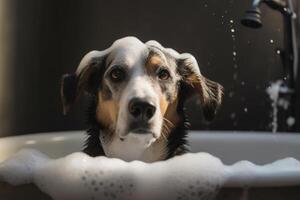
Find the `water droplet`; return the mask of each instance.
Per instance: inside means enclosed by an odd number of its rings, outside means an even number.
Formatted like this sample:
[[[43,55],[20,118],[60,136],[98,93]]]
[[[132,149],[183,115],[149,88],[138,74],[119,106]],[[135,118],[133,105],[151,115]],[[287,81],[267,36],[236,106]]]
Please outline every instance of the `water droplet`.
[[[235,29],[231,29],[231,32],[234,33],[235,31]]]
[[[237,55],[236,51],[233,51],[233,56],[236,56]]]
[[[244,80],[243,82],[242,80],[241,85],[244,86],[245,84]]]
[[[236,73],[234,73],[233,78],[235,80],[237,80],[238,74]]]
[[[233,119],[236,117],[236,113],[231,113],[230,118]]]
[[[248,112],[248,108],[246,106],[244,109],[244,112],[248,113],[246,112]]]
[[[235,22],[232,20],[230,20],[230,23],[233,24]]]
[[[272,45],[274,42],[274,40],[271,39],[270,42]]]
[[[293,126],[295,123],[295,118],[290,116],[290,117],[287,118],[287,121],[286,121],[289,127]]]
[[[280,52],[282,51],[278,50],[275,52],[279,55],[282,53]]]
[[[277,106],[283,107],[286,111],[288,109],[289,105],[289,101],[285,100],[287,99],[281,98],[279,99],[277,104],[279,105]]]

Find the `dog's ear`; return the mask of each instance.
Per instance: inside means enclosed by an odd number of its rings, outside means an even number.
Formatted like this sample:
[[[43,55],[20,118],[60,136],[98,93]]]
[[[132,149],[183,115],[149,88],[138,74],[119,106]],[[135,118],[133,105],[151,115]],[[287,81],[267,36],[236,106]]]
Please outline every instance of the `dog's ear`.
[[[100,76],[100,72],[106,56],[107,54],[107,50],[103,51],[92,51],[86,54],[81,61],[75,73],[70,74],[66,74],[62,76],[61,85],[61,96],[63,107],[63,112],[65,115],[69,111],[70,107],[81,94],[85,91],[89,93],[94,90],[96,85],[95,81],[99,81],[96,76]]]
[[[223,95],[223,88],[220,84],[210,80],[202,75],[199,68],[198,64],[195,58],[191,54],[186,53],[180,54],[177,60],[178,67],[178,71],[181,75],[184,82],[188,87],[190,91],[191,95],[198,94],[201,103],[204,116],[206,120],[210,121],[214,118],[216,113],[218,109],[221,104]]]

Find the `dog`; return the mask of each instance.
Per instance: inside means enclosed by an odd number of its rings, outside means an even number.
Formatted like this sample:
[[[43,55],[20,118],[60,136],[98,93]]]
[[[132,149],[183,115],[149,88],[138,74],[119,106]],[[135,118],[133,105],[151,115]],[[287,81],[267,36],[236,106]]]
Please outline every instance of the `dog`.
[[[144,43],[135,37],[125,37],[115,41],[109,48],[102,51],[91,51],[83,57],[75,73],[62,75],[61,92],[64,114],[66,114],[77,98],[85,92],[90,98],[90,104],[88,110],[88,120],[89,128],[87,132],[88,136],[83,151],[91,156],[104,156],[122,159],[126,161],[139,160],[146,162],[152,162],[169,159],[174,156],[183,154],[189,151],[186,138],[189,125],[184,108],[184,103],[194,95],[198,95],[201,105],[204,117],[208,121],[213,119],[222,102],[223,88],[220,84],[210,80],[201,74],[196,59],[189,53],[180,53],[170,48],[166,48],[156,41],[152,40]]]

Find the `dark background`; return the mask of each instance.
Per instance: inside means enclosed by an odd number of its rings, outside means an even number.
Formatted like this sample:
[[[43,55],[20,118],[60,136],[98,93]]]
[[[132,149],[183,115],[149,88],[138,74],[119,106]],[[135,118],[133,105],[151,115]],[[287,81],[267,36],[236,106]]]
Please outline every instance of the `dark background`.
[[[239,22],[245,11],[250,6],[251,0],[229,0],[150,1],[134,0],[129,1],[81,0],[64,1],[58,0],[45,1],[35,0],[12,0],[7,2],[9,30],[10,46],[9,64],[6,76],[10,79],[6,87],[7,93],[10,97],[7,102],[5,114],[2,114],[3,122],[0,136],[49,131],[81,129],[85,128],[84,120],[85,100],[81,99],[67,116],[63,116],[59,93],[61,75],[75,70],[83,55],[89,51],[95,49],[101,50],[110,46],[113,41],[124,36],[133,35],[144,41],[155,39],[165,46],[173,48],[181,52],[188,52],[193,54],[201,65],[201,70],[203,74],[213,80],[220,82],[226,88],[223,106],[214,122],[210,124],[202,123],[201,108],[193,102],[188,104],[188,110],[191,120],[193,129],[236,130],[271,130],[271,103],[265,91],[270,82],[284,78],[280,56],[276,54],[277,48],[283,47],[283,25],[281,15],[265,6],[262,6],[263,29],[254,30],[241,26]],[[235,57],[232,52],[237,52]]]

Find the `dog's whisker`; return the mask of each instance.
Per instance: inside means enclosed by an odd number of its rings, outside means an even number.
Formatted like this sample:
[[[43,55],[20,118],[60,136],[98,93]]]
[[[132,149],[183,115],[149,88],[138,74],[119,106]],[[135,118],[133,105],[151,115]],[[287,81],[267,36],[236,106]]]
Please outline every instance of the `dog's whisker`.
[[[166,129],[163,129],[161,133],[162,135],[162,136],[167,143],[168,140],[166,136],[164,130]]]
[[[173,129],[175,126],[171,121],[164,117],[163,120],[168,123],[172,126]]]
[[[162,129],[163,127],[162,132],[163,133],[161,133],[165,140],[168,141],[167,137],[165,136],[170,133],[170,128],[165,124],[163,124]]]
[[[165,141],[168,142],[168,140],[162,131],[162,135]]]
[[[163,128],[168,132],[170,132],[170,128],[165,124],[163,124]]]

